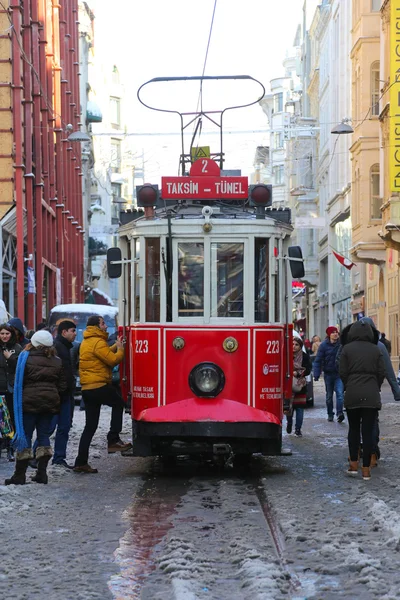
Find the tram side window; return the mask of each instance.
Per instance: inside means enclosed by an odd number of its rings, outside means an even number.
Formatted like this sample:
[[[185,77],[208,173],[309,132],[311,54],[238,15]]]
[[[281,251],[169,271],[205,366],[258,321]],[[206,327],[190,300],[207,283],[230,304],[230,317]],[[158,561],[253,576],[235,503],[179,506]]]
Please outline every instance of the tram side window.
[[[160,238],[148,238],[146,241],[146,322],[160,322]]]
[[[201,243],[178,243],[178,288],[179,292],[178,301],[178,313],[179,317],[202,317],[204,313],[204,245]]]
[[[269,290],[268,286],[269,280],[269,239],[257,238],[255,240],[255,322],[268,322],[269,318]]]
[[[244,260],[244,243],[211,243],[211,317],[235,318],[239,318],[243,317],[243,282]]]

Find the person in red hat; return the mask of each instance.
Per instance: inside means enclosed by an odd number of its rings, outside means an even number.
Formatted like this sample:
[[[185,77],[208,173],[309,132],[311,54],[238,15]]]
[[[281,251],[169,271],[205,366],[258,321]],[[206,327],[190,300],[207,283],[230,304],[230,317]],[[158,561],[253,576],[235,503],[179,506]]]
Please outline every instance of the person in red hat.
[[[343,405],[344,397],[344,388],[342,380],[341,381],[336,363],[336,357],[340,347],[339,334],[338,328],[334,326],[329,326],[326,330],[326,338],[320,345],[314,362],[313,369],[314,380],[318,381],[322,371],[324,373],[324,377],[326,392],[326,402],[328,417],[328,421],[334,421],[333,396],[334,392],[336,395],[336,409],[337,421],[340,423],[344,421]]]

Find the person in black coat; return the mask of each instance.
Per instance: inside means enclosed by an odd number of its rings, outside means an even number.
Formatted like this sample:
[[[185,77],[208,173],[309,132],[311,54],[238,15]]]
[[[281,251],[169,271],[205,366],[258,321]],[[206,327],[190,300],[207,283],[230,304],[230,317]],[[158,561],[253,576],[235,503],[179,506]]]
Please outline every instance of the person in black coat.
[[[67,386],[61,360],[57,357],[50,332],[44,330],[35,333],[25,350],[21,353],[17,364],[14,395],[14,402],[21,412],[22,418],[21,424],[19,412],[15,415],[16,421],[16,439],[12,441],[17,444],[18,451],[16,455],[15,471],[11,478],[5,480],[6,485],[14,484],[23,485],[26,481],[26,472],[29,462],[32,457],[31,444],[33,434],[36,430],[38,444],[36,455],[38,466],[36,475],[31,479],[38,483],[46,484],[48,480],[47,473],[47,465],[52,455],[49,432],[53,416],[60,411],[60,397],[66,392]],[[22,442],[23,446],[18,445]]]
[[[291,434],[293,423],[293,412],[296,411],[295,434],[298,438],[302,436],[301,429],[304,417],[304,408],[306,404],[307,392],[307,385],[305,377],[310,374],[312,366],[311,360],[307,352],[303,352],[303,343],[300,338],[294,337],[293,340],[293,380],[296,381],[300,378],[301,382],[304,378],[304,386],[298,390],[293,390],[292,403],[292,408],[291,412],[287,417],[287,433]]]
[[[74,394],[76,382],[73,368],[71,351],[73,347],[73,343],[76,337],[76,326],[74,322],[69,320],[65,320],[59,323],[54,344],[58,357],[61,359],[67,384],[67,389],[61,396],[61,405],[59,414],[54,417],[50,431],[50,436],[57,429],[54,446],[54,452],[52,464],[63,466],[67,468],[73,468],[66,462],[66,455],[69,433],[72,423],[72,413],[74,406]]]
[[[4,395],[13,428],[15,427],[14,419],[13,400],[13,389],[16,366],[19,354],[23,350],[17,342],[14,331],[7,323],[0,325],[0,395]],[[7,438],[7,454],[9,461],[13,460],[13,451],[10,443],[11,439]]]
[[[348,343],[344,346],[340,357],[339,372],[345,388],[345,397],[344,402],[349,424],[348,440],[350,459],[350,465],[348,471],[349,475],[358,475],[358,455],[360,444],[360,424],[362,429],[363,447],[363,464],[362,471],[363,479],[368,480],[371,476],[370,467],[374,441],[373,436],[374,425],[377,417],[377,412],[381,407],[380,389],[385,377],[385,368],[382,353],[375,342],[374,333],[370,325],[362,321],[358,321],[351,326],[347,338]]]

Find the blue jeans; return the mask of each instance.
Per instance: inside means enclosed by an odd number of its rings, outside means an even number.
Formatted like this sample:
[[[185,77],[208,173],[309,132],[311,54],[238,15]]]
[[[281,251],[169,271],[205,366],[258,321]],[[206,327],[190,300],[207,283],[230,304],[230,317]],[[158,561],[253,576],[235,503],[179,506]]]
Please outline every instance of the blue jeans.
[[[51,436],[57,427],[54,446],[54,454],[52,462],[54,464],[59,463],[66,459],[66,452],[72,420],[71,416],[72,412],[71,406],[73,402],[73,397],[69,396],[63,396],[59,414],[53,416],[52,422],[50,428],[49,435]]]
[[[50,446],[50,437],[49,433],[51,424],[54,415],[50,413],[23,413],[23,425],[28,448],[31,448],[32,437],[36,428],[37,436],[37,446]]]
[[[333,405],[333,393],[336,392],[336,414],[339,415],[343,413],[344,389],[343,383],[338,374],[332,373],[325,373],[324,376],[326,392],[326,403],[328,416],[334,416]]]
[[[299,407],[295,407],[294,409],[293,407],[293,413],[296,412],[295,427],[296,430],[300,430],[302,426],[304,417],[304,408]],[[293,420],[293,414],[287,417],[287,422],[288,424],[292,424]]]

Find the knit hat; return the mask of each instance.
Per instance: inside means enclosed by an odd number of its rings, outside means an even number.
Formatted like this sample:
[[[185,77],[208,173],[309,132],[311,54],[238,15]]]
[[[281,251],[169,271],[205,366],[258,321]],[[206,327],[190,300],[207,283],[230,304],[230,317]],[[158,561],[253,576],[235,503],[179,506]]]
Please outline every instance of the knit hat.
[[[34,347],[44,346],[49,347],[53,346],[53,342],[54,342],[53,338],[50,332],[45,330],[40,330],[35,333],[31,338],[31,342]]]
[[[326,335],[329,336],[335,333],[339,333],[337,327],[333,326],[329,326],[326,330]]]

